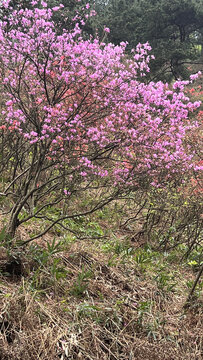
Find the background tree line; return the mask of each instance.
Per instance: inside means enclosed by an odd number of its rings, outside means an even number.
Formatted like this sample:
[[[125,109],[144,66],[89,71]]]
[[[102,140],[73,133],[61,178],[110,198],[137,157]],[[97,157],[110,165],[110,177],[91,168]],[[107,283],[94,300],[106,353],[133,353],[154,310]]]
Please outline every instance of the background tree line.
[[[152,51],[155,56],[156,60],[151,63],[151,69],[150,76],[161,80],[165,79],[169,80],[172,78],[187,78],[188,74],[188,68],[190,63],[199,63],[202,54],[203,34],[203,0],[171,0],[169,3],[164,0],[109,0],[105,6],[103,1],[97,0],[98,21],[98,28],[101,29],[104,24],[108,25],[111,30],[108,40],[118,45],[122,41],[128,41],[128,51],[135,47],[137,43],[144,43],[148,40],[152,47]]]

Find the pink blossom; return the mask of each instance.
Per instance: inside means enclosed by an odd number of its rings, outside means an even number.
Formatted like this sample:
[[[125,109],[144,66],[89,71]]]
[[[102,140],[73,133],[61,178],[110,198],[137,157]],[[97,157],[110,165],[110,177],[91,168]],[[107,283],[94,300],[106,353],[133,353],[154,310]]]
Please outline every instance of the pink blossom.
[[[41,3],[41,4],[45,9],[47,7],[47,3],[46,2],[42,0]]]
[[[195,74],[190,75],[190,80],[194,81],[195,80],[202,74],[201,71],[199,71]]]
[[[110,33],[110,29],[107,27],[105,27],[104,30],[104,32],[109,33]]]

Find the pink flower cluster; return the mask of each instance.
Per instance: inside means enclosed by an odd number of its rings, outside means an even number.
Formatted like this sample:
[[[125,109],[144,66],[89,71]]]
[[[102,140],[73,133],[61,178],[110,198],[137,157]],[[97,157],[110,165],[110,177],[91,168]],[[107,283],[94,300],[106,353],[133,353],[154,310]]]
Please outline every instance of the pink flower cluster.
[[[138,44],[131,60],[125,56],[126,42],[118,45],[100,43],[98,39],[83,40],[78,22],[71,32],[64,31],[61,35],[57,35],[51,15],[60,9],[61,5],[50,10],[43,1],[43,9],[37,8],[13,11],[10,16],[10,28],[3,21],[0,25],[0,55],[2,60],[1,77],[4,88],[4,99],[6,99],[2,113],[3,125],[19,134],[32,144],[37,144],[46,151],[46,161],[52,161],[60,166],[65,163],[71,169],[87,180],[89,176],[113,178],[114,184],[134,185],[141,178],[150,178],[152,183],[157,185],[162,181],[166,181],[176,174],[191,168],[193,164],[193,153],[184,145],[185,133],[194,126],[189,119],[189,112],[196,110],[200,106],[199,102],[192,103],[184,92],[185,82],[177,81],[171,90],[168,85],[161,82],[152,82],[148,83],[138,81],[138,76],[144,76],[149,70],[148,63],[153,56],[149,55],[151,49],[148,43]],[[109,32],[108,27],[103,30]]]

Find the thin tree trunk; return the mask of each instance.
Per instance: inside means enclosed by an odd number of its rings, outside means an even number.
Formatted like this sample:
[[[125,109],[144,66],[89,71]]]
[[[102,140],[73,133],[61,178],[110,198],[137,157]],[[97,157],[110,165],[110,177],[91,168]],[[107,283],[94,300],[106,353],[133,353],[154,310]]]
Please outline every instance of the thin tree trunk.
[[[194,292],[199,280],[200,280],[200,278],[203,272],[203,263],[202,265],[197,276],[195,280],[192,288],[189,294],[185,304],[184,307],[187,307],[189,303],[192,298]]]

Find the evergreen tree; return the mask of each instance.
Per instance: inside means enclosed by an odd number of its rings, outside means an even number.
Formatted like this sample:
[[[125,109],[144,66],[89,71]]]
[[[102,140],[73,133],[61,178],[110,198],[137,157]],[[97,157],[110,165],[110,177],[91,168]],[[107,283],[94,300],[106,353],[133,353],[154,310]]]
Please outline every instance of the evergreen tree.
[[[151,63],[152,74],[160,79],[173,77],[176,78],[182,77],[183,78],[187,77],[187,63],[196,61],[199,54],[197,44],[202,44],[203,18],[203,0],[171,0],[169,3],[164,0],[109,0],[108,3],[98,1],[97,5],[100,21],[100,32],[105,24],[111,29],[108,40],[118,45],[122,41],[128,41],[128,51],[135,47],[137,43],[149,41],[153,52],[156,58],[156,62]]]

